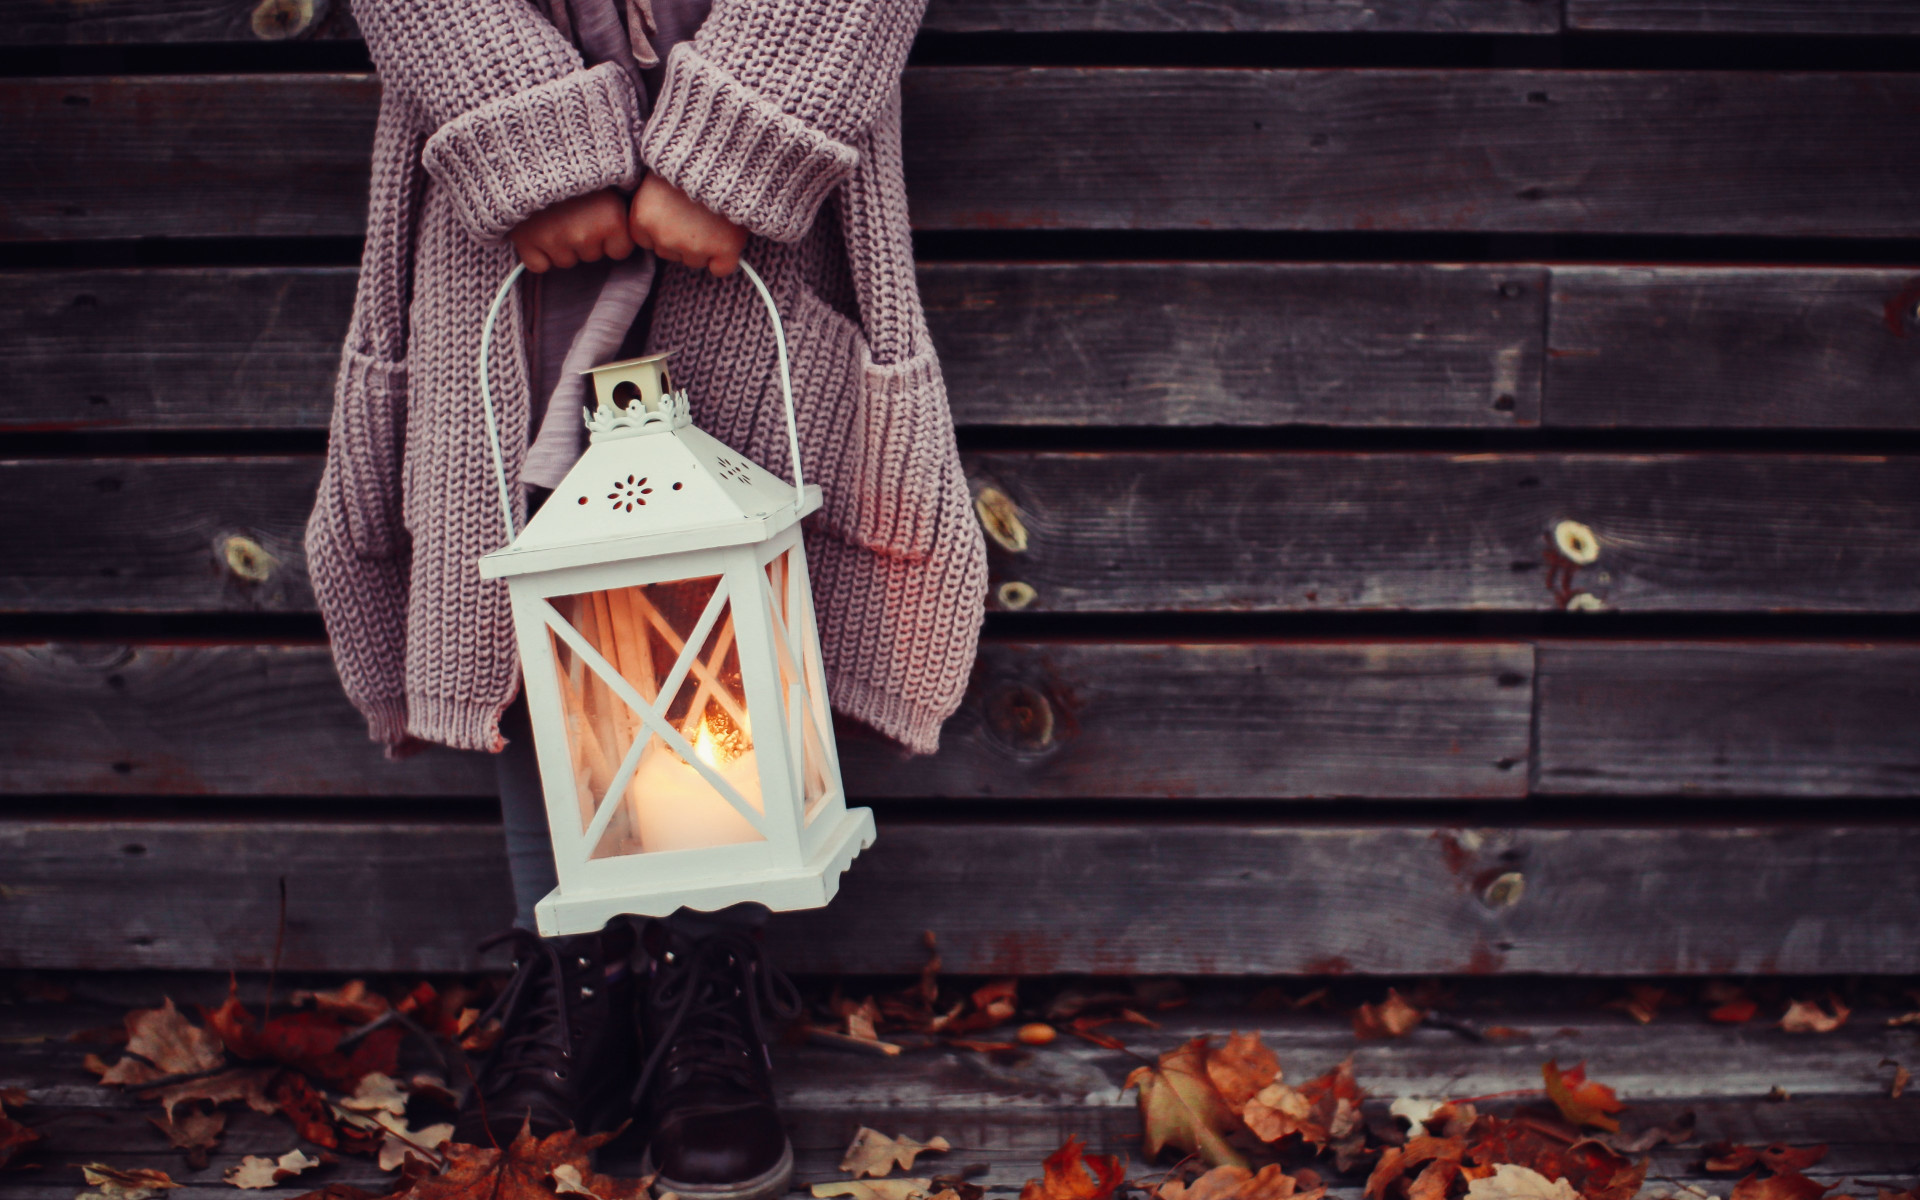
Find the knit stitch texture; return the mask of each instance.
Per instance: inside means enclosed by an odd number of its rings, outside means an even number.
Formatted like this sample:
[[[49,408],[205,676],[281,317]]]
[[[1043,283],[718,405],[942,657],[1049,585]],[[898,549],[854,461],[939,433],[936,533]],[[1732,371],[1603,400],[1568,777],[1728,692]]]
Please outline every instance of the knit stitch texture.
[[[524,0],[359,0],[353,7],[383,81],[363,267],[337,385],[328,456],[306,537],[310,572],[345,689],[391,755],[419,740],[497,752],[500,716],[518,690],[519,668],[504,584],[479,579],[475,560],[502,544],[486,434],[478,413],[478,343],[487,304],[515,258],[504,236],[523,219],[562,199],[610,187],[630,190],[648,168],[751,232],[746,254],[772,287],[786,320],[806,473],[827,496],[806,537],[830,693],[835,707],[923,754],[936,749],[940,724],[958,707],[975,654],[986,589],[986,561],[914,275],[899,143],[899,77],[924,0],[717,0],[694,41],[674,47],[652,115],[642,126],[631,78],[612,63],[587,69],[571,42]],[[676,350],[675,377],[690,388],[700,425],[774,472],[790,472],[772,335],[751,287],[668,264],[659,279],[650,348]],[[517,477],[526,454],[530,386],[518,300],[503,308],[490,365],[508,473]]]

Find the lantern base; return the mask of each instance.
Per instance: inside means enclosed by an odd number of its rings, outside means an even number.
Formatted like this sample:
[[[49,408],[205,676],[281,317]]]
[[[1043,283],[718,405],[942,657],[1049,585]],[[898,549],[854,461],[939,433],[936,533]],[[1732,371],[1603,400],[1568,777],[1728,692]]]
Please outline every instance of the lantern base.
[[[776,912],[824,907],[837,893],[841,876],[857,855],[875,841],[875,827],[870,808],[844,809],[806,863],[799,869],[753,873],[706,885],[678,884],[649,889],[643,882],[614,891],[568,894],[558,887],[537,903],[534,910],[540,935],[550,937],[598,931],[616,915],[667,916],[681,907],[712,912],[740,902],[757,902]]]

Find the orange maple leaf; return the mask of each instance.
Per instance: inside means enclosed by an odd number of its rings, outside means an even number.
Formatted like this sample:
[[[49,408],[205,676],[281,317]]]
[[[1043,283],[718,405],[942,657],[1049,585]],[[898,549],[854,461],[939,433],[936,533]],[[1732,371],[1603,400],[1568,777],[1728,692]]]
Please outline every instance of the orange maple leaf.
[[[1390,987],[1386,997],[1380,1004],[1360,1004],[1353,1016],[1353,1027],[1356,1037],[1367,1039],[1401,1037],[1420,1024],[1426,1013],[1406,1000]]]
[[[1286,1174],[1278,1164],[1268,1164],[1257,1172],[1231,1165],[1212,1168],[1191,1183],[1175,1180],[1164,1184],[1154,1191],[1159,1200],[1322,1200],[1327,1188],[1318,1184],[1301,1191],[1301,1179]]]
[[[1226,1165],[1247,1166],[1243,1157],[1229,1146],[1224,1138],[1241,1124],[1208,1075],[1207,1058],[1211,1039],[1203,1035],[1159,1056],[1156,1066],[1136,1068],[1127,1078],[1125,1088],[1138,1088],[1146,1154],[1151,1158],[1170,1145],[1199,1156],[1211,1166]]]
[[[570,1129],[537,1139],[524,1122],[521,1131],[506,1149],[451,1143],[445,1149],[447,1164],[443,1174],[423,1176],[394,1200],[555,1200],[564,1185],[570,1192],[582,1187],[600,1200],[644,1200],[651,1179],[619,1180],[593,1174],[590,1161],[592,1151],[612,1138],[612,1132],[583,1136]]]
[[[1735,1184],[1729,1200],[1817,1200],[1836,1184],[1820,1185],[1795,1171],[1786,1170],[1765,1179],[1759,1179],[1757,1173],[1748,1175]]]
[[[1206,1074],[1232,1112],[1239,1115],[1252,1097],[1281,1076],[1280,1064],[1272,1051],[1263,1044],[1258,1033],[1242,1034],[1236,1031],[1229,1036],[1223,1046],[1209,1051],[1206,1058]]]
[[[235,1056],[250,1061],[272,1061],[293,1067],[350,1094],[364,1075],[374,1072],[391,1075],[398,1073],[398,1054],[403,1032],[398,1026],[379,1029],[358,1040],[347,1054],[338,1049],[349,1028],[330,1012],[301,1011],[279,1015],[261,1024],[238,1002],[236,985],[220,1008],[205,1013],[209,1027]]]
[[[1410,1139],[1405,1145],[1386,1149],[1370,1174],[1363,1193],[1365,1200],[1382,1200],[1388,1187],[1416,1165],[1427,1163],[1410,1194],[1429,1194],[1435,1197],[1443,1196],[1459,1169],[1467,1149],[1462,1138],[1423,1136]]]
[[[1027,1180],[1019,1200],[1109,1200],[1124,1178],[1125,1170],[1116,1156],[1084,1154],[1084,1144],[1076,1137],[1070,1136],[1064,1144],[1043,1162],[1043,1178]]]
[[[1583,1062],[1561,1073],[1555,1060],[1543,1064],[1542,1071],[1548,1096],[1566,1119],[1578,1126],[1588,1126],[1612,1132],[1618,1132],[1619,1124],[1610,1114],[1623,1111],[1626,1107],[1609,1087],[1586,1079]]]

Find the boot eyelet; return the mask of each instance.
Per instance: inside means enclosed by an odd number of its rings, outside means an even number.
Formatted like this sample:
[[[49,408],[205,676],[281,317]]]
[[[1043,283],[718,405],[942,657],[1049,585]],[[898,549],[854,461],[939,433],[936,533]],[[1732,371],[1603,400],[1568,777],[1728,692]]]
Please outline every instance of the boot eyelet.
[[[565,1081],[567,1077],[567,1073],[565,1069],[555,1068],[552,1072],[555,1079],[559,1081]]]
[[[592,965],[591,960],[585,957],[576,957],[577,965],[581,968],[587,968]]]
[[[580,989],[580,994],[582,998],[590,998],[595,994],[593,988],[583,985]]]

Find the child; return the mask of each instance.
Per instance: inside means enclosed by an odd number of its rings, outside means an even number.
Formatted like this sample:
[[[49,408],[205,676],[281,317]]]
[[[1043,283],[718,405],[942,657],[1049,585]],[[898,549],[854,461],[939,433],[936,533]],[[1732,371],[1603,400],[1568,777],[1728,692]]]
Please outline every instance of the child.
[[[581,446],[578,368],[615,357],[637,337],[641,300],[652,297],[645,349],[675,349],[674,376],[690,390],[696,423],[777,473],[789,470],[771,333],[752,288],[728,276],[743,253],[769,281],[787,324],[806,470],[824,484],[825,506],[806,531],[830,694],[837,709],[924,754],[957,704],[975,652],[986,566],[915,281],[899,150],[899,75],[924,0],[362,0],[355,11],[383,81],[362,274],[339,375],[327,463],[307,535],[308,564],[346,691],[393,757],[429,742],[499,754],[523,926],[495,940],[514,943],[517,971],[496,1008],[506,1026],[459,1123],[462,1141],[613,1126],[630,1117],[663,1187],[697,1200],[757,1200],[785,1189],[792,1161],[766,1079],[765,1018],[793,1005],[791,987],[764,961],[748,921],[685,914],[647,927],[648,977],[629,980],[630,929],[540,940],[524,918],[552,875],[522,712],[508,713],[520,680],[504,587],[479,580],[474,561],[503,542],[478,394],[478,343],[487,304],[518,255],[539,280],[503,311],[490,365],[508,471],[533,486],[557,481]]]

